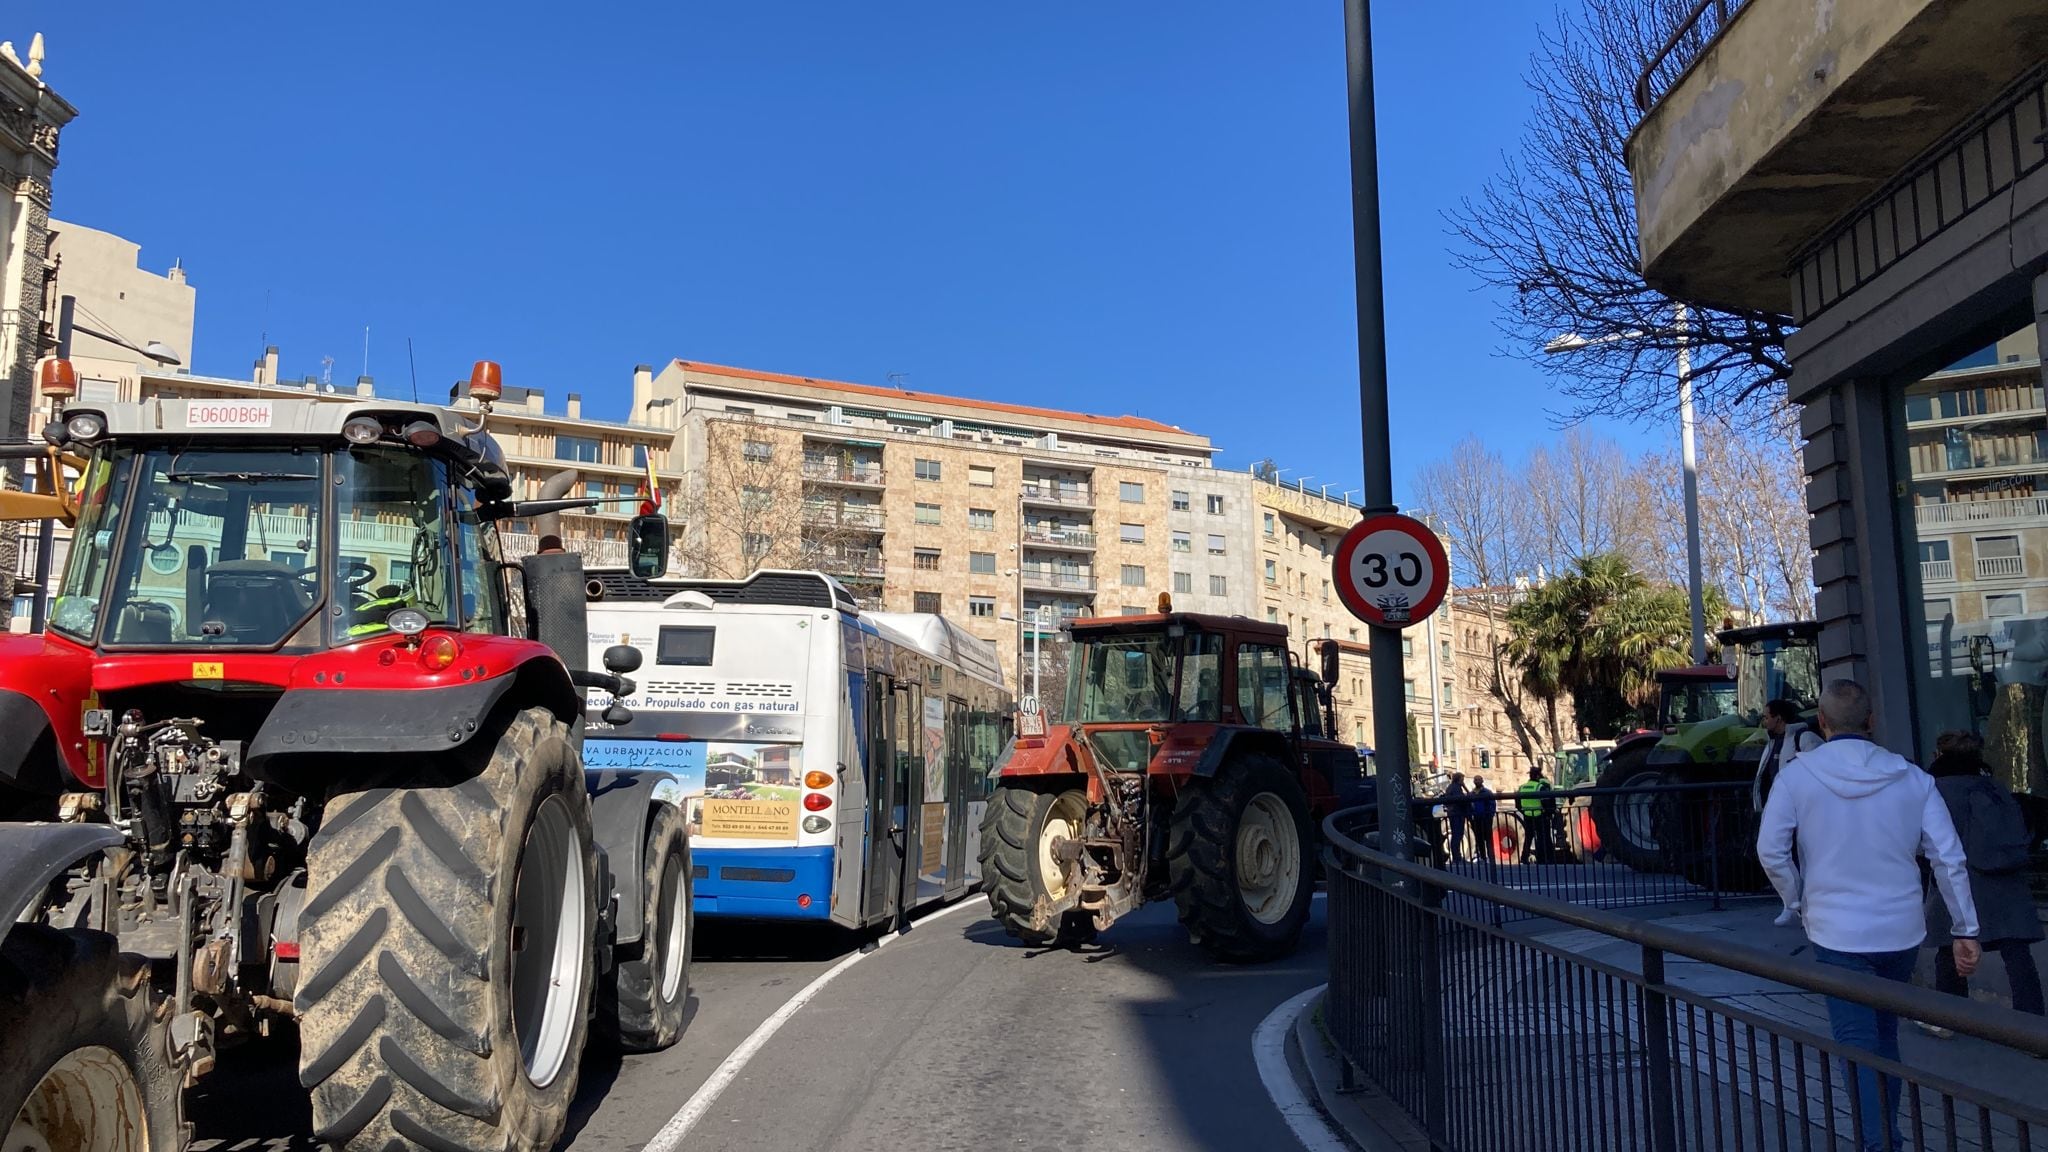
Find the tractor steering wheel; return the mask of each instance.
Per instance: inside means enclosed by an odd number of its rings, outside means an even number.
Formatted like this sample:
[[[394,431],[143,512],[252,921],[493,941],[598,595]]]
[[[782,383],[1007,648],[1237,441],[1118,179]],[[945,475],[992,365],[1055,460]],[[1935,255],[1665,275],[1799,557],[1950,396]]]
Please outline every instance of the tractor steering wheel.
[[[352,560],[344,563],[340,576],[341,582],[347,591],[354,594],[362,594],[367,585],[376,578],[376,569],[365,562]],[[309,591],[317,587],[318,569],[309,568],[297,574],[297,579],[307,584]]]

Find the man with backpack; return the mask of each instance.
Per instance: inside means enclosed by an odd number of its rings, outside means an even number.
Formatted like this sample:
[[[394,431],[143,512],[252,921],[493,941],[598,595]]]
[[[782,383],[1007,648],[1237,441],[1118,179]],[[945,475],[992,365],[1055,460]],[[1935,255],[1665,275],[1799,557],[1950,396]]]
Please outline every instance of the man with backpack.
[[[2010,978],[2012,1005],[2018,1011],[2044,1015],[2043,985],[2030,946],[2045,937],[2025,873],[2031,841],[2023,812],[2011,793],[1993,778],[1982,754],[1982,743],[1973,733],[1952,730],[1937,737],[1935,759],[1928,770],[1954,824],[1966,858],[1982,949],[2000,954]],[[1960,972],[1946,947],[1951,934],[1951,918],[1943,901],[1931,896],[1926,903],[1927,943],[1936,947],[1936,990],[1968,998],[1968,976]],[[1922,1024],[1923,1030],[1942,1036],[1947,1031]]]

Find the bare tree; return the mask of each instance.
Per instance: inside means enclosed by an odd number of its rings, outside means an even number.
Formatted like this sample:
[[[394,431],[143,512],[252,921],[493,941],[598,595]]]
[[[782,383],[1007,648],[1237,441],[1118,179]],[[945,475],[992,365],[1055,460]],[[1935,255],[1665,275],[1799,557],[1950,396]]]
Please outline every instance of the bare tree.
[[[1525,470],[1526,505],[1535,537],[1536,558],[1552,573],[1558,572],[1579,557],[1617,550],[1634,526],[1630,492],[1629,462],[1617,443],[1579,428],[1567,428],[1554,446],[1539,446],[1531,451]]]
[[[1599,414],[1643,420],[1666,415],[1676,403],[1671,370],[1682,339],[1690,350],[1697,403],[1703,411],[1727,414],[1790,376],[1782,344],[1790,328],[1788,317],[1769,312],[1689,307],[1682,332],[1676,322],[1675,301],[1643,283],[1632,180],[1625,158],[1625,144],[1639,117],[1632,94],[1642,62],[1690,15],[1694,0],[1586,0],[1544,34],[1525,81],[1534,95],[1534,113],[1516,153],[1476,199],[1468,199],[1449,219],[1460,242],[1453,258],[1484,281],[1507,292],[1507,312],[1500,322],[1506,354],[1535,362],[1571,401],[1568,422]],[[1574,337],[1571,355],[1545,356],[1542,349],[1559,337]],[[1713,34],[1711,23],[1701,23],[1687,34],[1696,38]]]
[[[806,499],[797,441],[760,422],[744,418],[708,420],[704,425],[702,454],[684,481],[680,512],[686,526],[681,558],[692,575],[738,580],[763,567],[845,569],[880,560],[865,529],[869,512],[862,507]]]

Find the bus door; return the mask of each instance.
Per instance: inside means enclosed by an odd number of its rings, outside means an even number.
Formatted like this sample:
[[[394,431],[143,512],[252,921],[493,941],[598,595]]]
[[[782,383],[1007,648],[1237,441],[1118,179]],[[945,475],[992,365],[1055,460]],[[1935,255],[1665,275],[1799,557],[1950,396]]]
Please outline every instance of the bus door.
[[[876,672],[867,677],[868,754],[866,758],[867,832],[862,921],[870,924],[889,919],[897,913],[900,901],[902,860],[893,812],[897,793],[894,782],[897,774],[897,695],[892,677]]]
[[[945,704],[945,747],[944,751],[946,791],[947,857],[945,861],[945,885],[947,897],[961,895],[968,881],[968,801],[970,746],[969,705],[956,698],[949,698]]]
[[[896,742],[892,784],[893,808],[900,874],[899,909],[906,915],[925,895],[919,873],[925,870],[923,830],[924,801],[924,730],[923,685],[913,679],[896,684]]]

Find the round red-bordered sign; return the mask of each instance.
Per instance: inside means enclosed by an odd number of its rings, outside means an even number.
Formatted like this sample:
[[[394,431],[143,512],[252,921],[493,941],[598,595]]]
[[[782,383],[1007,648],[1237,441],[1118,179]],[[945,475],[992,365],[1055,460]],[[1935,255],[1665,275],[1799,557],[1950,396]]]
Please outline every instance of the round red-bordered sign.
[[[1449,588],[1450,567],[1446,551],[1436,534],[1415,518],[1397,514],[1372,515],[1351,528],[1341,540],[1333,557],[1333,581],[1349,612],[1370,625],[1401,629],[1428,617],[1440,606]]]

